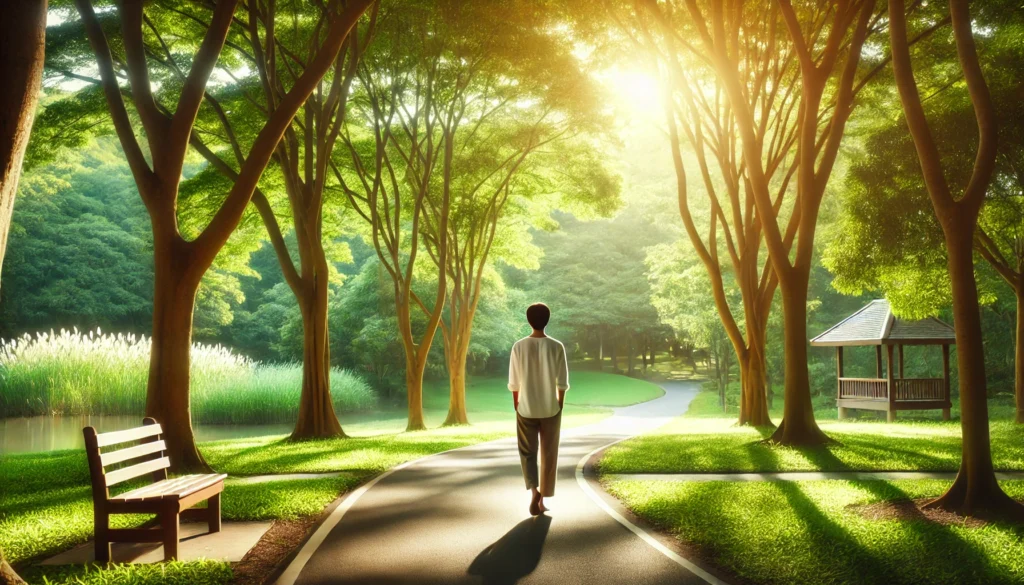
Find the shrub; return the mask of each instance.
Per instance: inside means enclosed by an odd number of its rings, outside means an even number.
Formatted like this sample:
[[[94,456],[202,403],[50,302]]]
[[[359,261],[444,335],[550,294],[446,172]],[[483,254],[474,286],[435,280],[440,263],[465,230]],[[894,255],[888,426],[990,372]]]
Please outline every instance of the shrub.
[[[128,334],[105,334],[99,329],[85,333],[73,329],[38,333],[0,342],[0,417],[52,414],[75,415],[82,414],[133,415],[144,413],[149,360],[150,338]],[[301,390],[302,368],[300,364],[263,364],[234,353],[221,345],[194,344],[192,351],[192,399],[193,417],[197,422],[246,424],[291,422],[296,418]],[[378,398],[362,378],[345,370],[333,369],[332,374],[332,395],[338,411],[368,410],[376,406]]]

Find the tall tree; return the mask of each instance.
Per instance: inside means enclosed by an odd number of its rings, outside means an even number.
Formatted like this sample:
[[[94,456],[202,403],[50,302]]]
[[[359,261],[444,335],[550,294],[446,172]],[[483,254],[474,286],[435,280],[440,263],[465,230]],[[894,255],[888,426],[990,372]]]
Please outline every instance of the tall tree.
[[[4,88],[0,92],[0,268],[5,255],[11,218],[25,151],[27,147],[40,88],[44,59],[47,0],[14,0],[4,5],[4,16],[0,21],[0,75],[4,80]],[[19,583],[23,582],[6,561],[0,549],[0,583]]]
[[[935,215],[919,168],[914,142],[901,119],[892,119],[884,113],[899,105],[890,84],[882,85],[872,101],[881,123],[866,125],[857,131],[864,136],[862,146],[852,154],[838,236],[828,245],[823,260],[836,277],[833,284],[842,292],[855,294],[863,290],[881,290],[896,311],[911,318],[923,318],[951,305],[950,284],[943,232]],[[1014,36],[1024,30],[1024,15],[1010,2],[990,2],[971,16],[978,25],[1000,31],[977,39],[981,53],[988,55],[986,77],[999,124],[995,166],[976,229],[975,250],[1012,292],[1016,313],[1016,341],[1012,357],[1017,423],[1024,423],[1024,170],[1024,116],[1017,104],[1024,68]],[[951,66],[957,59],[955,48],[943,37],[923,47],[929,58],[916,64],[921,93],[930,96],[923,102],[942,160],[944,174],[950,184],[967,184],[973,171],[975,144],[962,138],[973,134],[977,125],[972,104],[959,69]],[[978,286],[983,305],[1002,297],[1003,288],[982,278]],[[986,356],[989,376],[994,364],[1007,358],[989,344]]]
[[[514,138],[503,132],[487,132],[499,152],[487,153],[460,145],[473,162],[462,159],[469,167],[476,166],[475,172],[463,167],[455,184],[452,216],[449,222],[447,279],[449,283],[448,318],[441,325],[450,387],[449,411],[444,424],[467,424],[465,385],[466,367],[477,309],[493,254],[510,264],[527,265],[531,259],[516,257],[534,251],[522,241],[522,236],[542,220],[548,206],[558,205],[569,209],[591,207],[604,214],[609,213],[617,200],[618,184],[588,152],[575,152],[565,135],[563,124],[574,125],[574,117],[568,117],[560,124],[540,123],[530,129],[515,129]],[[545,197],[557,193],[559,197]]]
[[[818,212],[837,157],[845,127],[853,109],[864,43],[881,17],[875,10],[875,0],[840,0],[836,2],[801,4],[799,10],[788,0],[775,0],[763,17],[769,22],[781,19],[787,35],[779,35],[777,42],[791,44],[799,69],[799,98],[796,108],[796,138],[794,142],[797,183],[792,199],[792,214],[797,216],[795,242],[787,244],[787,225],[774,198],[769,177],[771,147],[758,140],[758,129],[766,120],[759,101],[760,94],[746,90],[744,47],[751,39],[743,32],[750,16],[745,3],[728,10],[721,0],[711,3],[709,20],[695,0],[685,2],[703,47],[711,61],[733,112],[756,213],[760,216],[769,258],[781,290],[784,322],[785,380],[783,420],[770,440],[783,444],[820,444],[829,440],[814,421],[807,361],[807,298]]]
[[[120,23],[119,53],[115,56],[107,39],[112,27],[105,27],[89,0],[75,0],[95,56],[113,124],[150,217],[153,231],[155,283],[152,346],[146,412],[163,423],[170,457],[175,470],[207,468],[195,444],[191,424],[189,400],[189,356],[191,347],[193,310],[200,281],[239,222],[263,172],[292,119],[336,59],[350,31],[369,4],[369,0],[355,0],[329,20],[318,49],[280,101],[271,105],[267,123],[259,130],[233,184],[207,226],[193,240],[186,240],[179,228],[177,210],[182,171],[196,119],[205,96],[207,84],[225,44],[239,1],[225,0],[216,4],[190,67],[180,83],[163,85],[154,93],[144,33],[145,8],[141,0],[122,3],[116,12]],[[117,69],[121,69],[130,84],[127,90],[121,88]],[[136,128],[125,99],[135,110],[140,128]],[[146,136],[146,152],[136,137],[137,130]],[[104,11],[103,20],[113,15]],[[272,31],[263,31],[273,40]]]
[[[617,204],[618,184],[597,159],[588,138],[601,128],[604,118],[597,109],[596,90],[565,38],[549,31],[550,12],[513,4],[509,6],[485,5],[481,14],[463,9],[456,34],[461,37],[449,50],[453,56],[473,51],[456,78],[465,91],[437,99],[440,110],[459,109],[458,117],[449,129],[454,151],[449,169],[435,179],[442,190],[452,193],[447,234],[433,232],[436,222],[427,222],[427,250],[435,260],[439,238],[447,238],[447,262],[437,267],[446,272],[448,287],[447,318],[440,321],[450,388],[449,410],[445,425],[466,424],[466,364],[471,344],[473,325],[492,254],[514,263],[529,227],[544,222],[553,207],[608,214]]]
[[[447,288],[446,271],[439,271],[431,305],[426,304],[413,285],[428,263],[420,257],[428,222],[433,222],[435,233],[446,233],[450,207],[450,183],[446,182],[437,197],[429,197],[435,185],[435,170],[439,165],[449,179],[454,152],[453,133],[457,124],[458,108],[442,108],[438,100],[443,93],[464,95],[465,87],[447,68],[458,69],[461,62],[442,58],[450,39],[440,12],[452,6],[421,2],[388,4],[382,7],[376,41],[360,63],[358,75],[360,91],[341,137],[349,164],[331,167],[356,213],[366,222],[375,251],[392,284],[396,319],[404,352],[408,416],[407,431],[425,429],[422,388],[427,359],[443,314]],[[434,252],[436,265],[447,264],[447,238],[440,239]],[[414,326],[414,314],[422,310],[428,317],[423,327]]]
[[[0,93],[0,173],[0,266],[6,253],[8,237],[14,202],[25,154],[29,141],[39,94],[44,62],[47,0],[14,0],[4,5],[4,17],[0,23],[0,68],[4,81],[4,88]]]
[[[524,2],[445,2],[391,4],[382,12],[378,38],[364,60],[355,109],[359,114],[341,137],[349,148],[352,170],[337,173],[353,207],[368,224],[379,259],[393,282],[397,324],[406,355],[406,382],[410,430],[423,428],[422,376],[435,335],[442,326],[453,382],[449,423],[465,423],[464,365],[482,277],[500,218],[508,210],[507,203],[523,185],[527,159],[541,148],[593,127],[595,103],[593,93],[584,90],[586,79],[560,37],[549,29],[550,15],[545,6]],[[431,260],[437,277],[433,298],[423,298],[414,283],[427,274]],[[448,292],[456,296],[447,323],[443,319]],[[421,326],[412,318],[421,312],[426,320]]]
[[[754,192],[735,132],[736,114],[705,55],[696,54],[685,36],[691,31],[685,12],[670,4],[647,3],[647,12],[637,13],[634,41],[650,58],[666,91],[663,101],[674,167],[677,175],[678,208],[688,237],[708,273],[715,305],[739,363],[741,384],[739,424],[770,425],[766,392],[766,336],[768,315],[778,283],[769,261],[762,261],[763,232],[760,214],[755,214]],[[793,43],[785,43],[782,17],[764,1],[736,16],[731,31],[743,31],[761,42],[732,42],[732,57],[744,65],[737,71],[749,93],[745,96],[758,120],[753,130],[757,142],[764,146],[765,178],[775,192],[773,214],[777,215],[799,164],[791,149],[796,141],[799,67]],[[707,226],[699,226],[690,196],[682,139],[688,141],[706,196]],[[726,294],[722,269],[729,267],[741,294],[738,320]],[[791,246],[800,215],[790,215],[783,244],[787,252]],[[719,256],[724,246],[726,258]]]
[[[944,173],[941,156],[925,113],[915,77],[909,47],[906,8],[903,0],[889,0],[889,28],[893,59],[893,71],[908,127],[916,149],[924,181],[945,240],[948,257],[948,268],[952,289],[954,327],[956,331],[962,432],[962,460],[957,477],[947,492],[929,505],[969,515],[999,513],[1024,518],[1024,507],[1003,492],[995,477],[991,454],[984,355],[977,284],[974,269],[974,245],[979,215],[994,171],[997,153],[997,121],[989,90],[984,78],[975,44],[968,0],[949,0],[949,11],[960,65],[978,126],[978,144],[972,173],[960,196],[956,197]]]
[[[330,396],[331,365],[328,320],[328,304],[332,269],[325,246],[323,225],[325,200],[332,176],[332,153],[343,124],[359,60],[370,42],[379,4],[375,4],[365,30],[354,28],[323,82],[302,106],[302,116],[289,125],[272,158],[284,189],[298,253],[298,266],[292,257],[283,230],[268,196],[258,187],[252,201],[259,212],[287,283],[298,301],[303,331],[303,377],[299,416],[291,438],[344,436]],[[263,124],[286,93],[283,78],[295,79],[294,67],[310,60],[316,52],[316,32],[327,26],[330,14],[322,11],[314,22],[299,18],[309,7],[278,7],[272,0],[258,10],[255,2],[249,5],[247,27],[237,33],[248,42],[248,51],[239,47],[236,52],[252,66],[252,80],[244,80],[225,97],[232,102],[223,104],[206,92],[212,115],[198,128],[209,128],[202,136],[193,133],[193,144],[214,169],[231,180],[237,180],[237,168],[245,162],[239,137],[252,134],[249,126]],[[205,141],[214,140],[223,136],[221,152],[215,152]],[[258,96],[251,95],[254,87],[261,88]],[[258,32],[261,27],[266,32],[262,40]],[[166,59],[174,62],[169,50]]]

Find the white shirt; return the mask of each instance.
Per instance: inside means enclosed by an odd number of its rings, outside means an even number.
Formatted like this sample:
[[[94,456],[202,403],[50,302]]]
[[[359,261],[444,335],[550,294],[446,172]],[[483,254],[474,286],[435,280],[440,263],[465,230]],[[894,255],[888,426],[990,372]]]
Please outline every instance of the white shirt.
[[[569,389],[567,361],[564,346],[558,341],[549,337],[526,337],[515,343],[512,349],[510,360],[508,389],[519,394],[518,414],[527,418],[546,418],[559,414],[558,392]]]

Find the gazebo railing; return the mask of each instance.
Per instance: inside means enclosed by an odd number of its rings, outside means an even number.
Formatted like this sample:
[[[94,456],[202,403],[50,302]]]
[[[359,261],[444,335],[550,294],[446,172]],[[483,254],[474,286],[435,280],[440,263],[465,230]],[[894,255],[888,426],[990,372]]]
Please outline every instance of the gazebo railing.
[[[945,400],[945,383],[943,378],[902,378],[894,380],[896,389],[896,401],[935,400]]]
[[[848,378],[844,377],[839,379],[839,398],[853,398],[875,400],[888,400],[887,380],[874,378]]]
[[[932,401],[945,399],[945,381],[941,378],[897,378],[893,380],[895,388],[895,402],[912,401]],[[888,380],[881,378],[839,378],[839,399],[888,400]]]

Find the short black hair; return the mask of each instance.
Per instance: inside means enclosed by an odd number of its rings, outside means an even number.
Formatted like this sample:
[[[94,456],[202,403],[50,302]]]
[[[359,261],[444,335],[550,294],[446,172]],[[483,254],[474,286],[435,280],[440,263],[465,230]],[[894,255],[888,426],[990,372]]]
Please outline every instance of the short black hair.
[[[527,308],[526,313],[527,319],[532,328],[539,331],[544,329],[547,325],[550,319],[550,310],[548,306],[543,303],[534,303]]]

